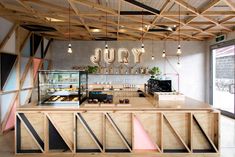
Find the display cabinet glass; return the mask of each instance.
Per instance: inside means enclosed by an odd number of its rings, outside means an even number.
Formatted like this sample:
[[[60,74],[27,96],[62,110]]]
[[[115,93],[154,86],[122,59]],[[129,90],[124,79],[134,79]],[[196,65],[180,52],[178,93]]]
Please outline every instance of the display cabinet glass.
[[[71,71],[59,70],[51,71],[45,70],[41,70],[43,71],[38,71],[38,101],[40,105],[57,104],[80,104],[87,98],[88,92],[88,77],[87,72],[83,71],[77,71],[73,70]]]

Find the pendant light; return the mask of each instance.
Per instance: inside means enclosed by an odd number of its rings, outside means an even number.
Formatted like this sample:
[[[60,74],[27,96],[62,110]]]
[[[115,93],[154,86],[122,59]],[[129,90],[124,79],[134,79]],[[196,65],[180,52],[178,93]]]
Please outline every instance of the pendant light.
[[[106,33],[105,46],[105,50],[107,51],[108,50],[107,37],[107,11],[106,13]],[[106,9],[107,7],[107,0],[106,1]]]
[[[142,53],[145,53],[145,50],[143,40],[144,31],[143,22],[143,9],[142,11],[142,40],[141,49]]]
[[[164,39],[164,46],[162,56],[164,59],[166,56],[166,41]]]
[[[181,26],[180,19],[180,4],[179,7],[179,24],[178,37],[178,42],[177,55],[181,55],[182,52],[181,51],[180,38],[180,24]]]
[[[152,41],[152,55],[151,59],[154,60],[155,58],[153,54],[153,38]]]
[[[68,24],[69,28],[69,39],[68,50],[67,51],[68,53],[72,53],[72,47],[71,43],[70,30],[70,3],[69,6],[69,26]]]

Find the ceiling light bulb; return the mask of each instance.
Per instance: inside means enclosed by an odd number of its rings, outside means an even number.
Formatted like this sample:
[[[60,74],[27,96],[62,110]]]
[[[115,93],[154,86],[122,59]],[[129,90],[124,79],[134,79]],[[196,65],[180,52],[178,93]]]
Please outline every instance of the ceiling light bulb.
[[[165,50],[163,50],[162,56],[163,58],[166,57]]]
[[[72,48],[70,43],[68,46],[68,51],[66,52],[71,53],[72,53]]]
[[[154,56],[152,56],[151,59],[154,60]]]
[[[181,53],[181,49],[180,44],[179,46],[178,44],[177,55],[181,55],[182,51]]]
[[[105,49],[108,49],[108,44],[105,44]]]
[[[142,42],[141,49],[142,53],[145,53],[144,44]]]

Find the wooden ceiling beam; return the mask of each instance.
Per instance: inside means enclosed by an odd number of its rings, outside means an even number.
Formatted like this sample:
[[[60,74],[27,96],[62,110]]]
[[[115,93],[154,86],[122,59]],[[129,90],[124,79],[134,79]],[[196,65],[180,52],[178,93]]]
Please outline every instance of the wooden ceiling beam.
[[[96,3],[91,2],[87,0],[71,0],[77,3],[79,3],[91,8],[92,8],[106,12],[110,13],[111,14],[118,15],[118,12],[115,10],[101,5]]]
[[[91,38],[92,39],[94,39],[93,35],[91,33],[90,29],[86,24],[83,18],[78,15],[79,14],[79,10],[78,9],[75,5],[71,0],[67,0],[69,4],[72,8],[80,20],[82,24],[83,24]]]
[[[224,0],[225,3],[234,11],[235,11],[235,2],[231,0]]]
[[[166,0],[166,1],[162,7],[159,14],[156,14],[152,22],[151,21],[151,26],[150,27],[149,26],[148,30],[149,28],[153,26],[152,25],[154,25],[159,18],[160,18],[162,17],[158,15],[162,15],[162,14],[165,10],[166,9],[168,4],[169,4],[170,0]],[[142,40],[144,37],[148,32],[149,31],[147,30],[147,32],[144,33],[140,40]]]
[[[117,22],[118,20],[117,31],[117,39],[119,37],[119,33],[120,23],[120,18],[121,4],[121,0],[118,0],[118,17]]]

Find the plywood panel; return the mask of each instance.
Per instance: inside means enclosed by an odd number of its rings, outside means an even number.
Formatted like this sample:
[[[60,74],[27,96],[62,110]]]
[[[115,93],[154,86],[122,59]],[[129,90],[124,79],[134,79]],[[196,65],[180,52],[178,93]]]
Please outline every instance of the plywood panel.
[[[41,113],[25,113],[25,115],[28,120],[39,136],[44,142],[44,115]]]
[[[167,117],[171,124],[174,128],[179,134],[180,136],[187,145],[189,146],[190,141],[189,132],[190,126],[189,119],[190,121],[189,116],[189,114],[181,113],[172,113],[168,114],[165,114],[166,118]]]
[[[54,125],[57,125],[55,126],[58,130],[59,128],[58,132],[62,134],[61,137],[63,137],[63,138],[67,143],[71,147],[73,147],[74,144],[73,139],[73,132],[74,128],[73,121],[73,116],[75,116],[71,113],[59,113],[61,114],[55,113],[50,113],[48,114],[51,119],[52,120]],[[59,132],[60,129],[61,132]]]
[[[20,136],[21,140],[21,150],[38,150],[40,149],[33,138],[26,129],[24,125],[23,126],[22,121],[20,126],[21,132],[21,138]]]
[[[108,120],[106,119],[105,127],[106,131],[105,129],[106,134],[104,135],[106,135],[105,139],[106,139],[105,143],[106,149],[127,149],[126,145],[125,145],[116,131]]]
[[[170,126],[168,122],[167,123],[166,119],[163,119],[163,147],[164,151],[166,149],[174,149],[185,150],[185,148],[181,141],[180,140],[176,135],[174,131]]]
[[[112,113],[110,114],[109,114],[115,123],[130,145],[132,144],[132,115],[129,113],[126,114],[122,113],[118,114],[120,113]]]
[[[160,118],[160,114],[152,113],[143,113],[141,114],[135,114],[138,119],[141,123],[145,130],[152,140],[154,142],[159,146],[160,146],[161,139],[160,137],[161,127]]]
[[[81,114],[93,132],[100,142],[103,144],[103,131],[102,133],[103,125],[103,114],[101,113],[85,113]]]
[[[94,141],[93,141],[91,137],[82,124],[78,118],[77,121],[77,131],[76,133],[77,135],[76,144],[77,142],[76,149],[98,149],[98,147]],[[89,118],[87,117],[91,118],[87,115],[84,117]],[[94,128],[94,126],[90,126],[93,128]],[[100,142],[102,142],[101,140]]]

